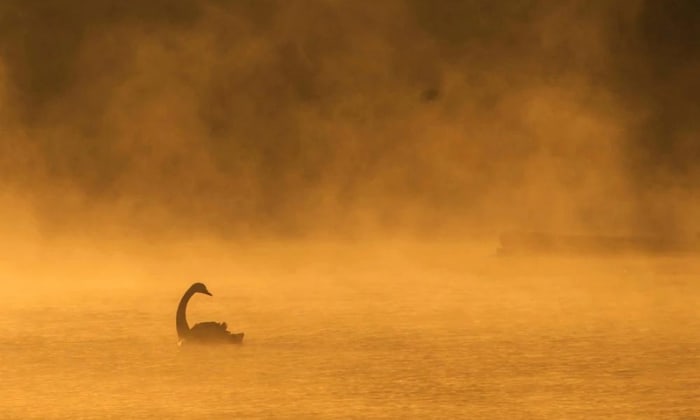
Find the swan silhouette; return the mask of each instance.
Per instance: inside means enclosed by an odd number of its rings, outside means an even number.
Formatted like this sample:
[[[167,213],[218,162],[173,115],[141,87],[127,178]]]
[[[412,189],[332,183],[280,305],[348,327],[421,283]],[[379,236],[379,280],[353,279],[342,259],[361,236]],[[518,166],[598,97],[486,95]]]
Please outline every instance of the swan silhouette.
[[[176,315],[176,327],[180,345],[187,343],[214,344],[223,343],[241,343],[245,333],[232,333],[228,331],[226,323],[210,322],[199,323],[190,328],[186,319],[186,308],[189,301],[192,296],[197,293],[201,293],[212,296],[203,283],[194,283],[190,287],[184,294],[179,303]]]

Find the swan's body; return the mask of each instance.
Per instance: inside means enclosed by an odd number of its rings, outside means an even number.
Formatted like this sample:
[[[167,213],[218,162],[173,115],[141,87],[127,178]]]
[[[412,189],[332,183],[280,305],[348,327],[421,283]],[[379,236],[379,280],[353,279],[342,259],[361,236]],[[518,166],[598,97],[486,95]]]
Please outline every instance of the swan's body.
[[[202,293],[211,296],[205,285],[201,283],[195,283],[187,290],[180,301],[177,311],[176,318],[176,327],[180,344],[189,343],[211,344],[222,343],[241,343],[244,335],[243,333],[232,333],[228,331],[226,323],[210,322],[199,323],[190,328],[186,319],[186,308],[189,301],[192,296],[197,293]]]

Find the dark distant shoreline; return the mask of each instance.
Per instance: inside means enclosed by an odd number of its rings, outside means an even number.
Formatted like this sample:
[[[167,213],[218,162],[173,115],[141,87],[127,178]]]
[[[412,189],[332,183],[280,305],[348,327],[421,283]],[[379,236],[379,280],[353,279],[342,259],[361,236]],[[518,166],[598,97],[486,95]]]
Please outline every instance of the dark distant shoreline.
[[[644,254],[687,254],[700,253],[700,237],[688,238],[651,236],[581,235],[548,233],[542,232],[504,232],[500,237],[499,255],[510,255],[543,253],[584,255],[637,253]]]

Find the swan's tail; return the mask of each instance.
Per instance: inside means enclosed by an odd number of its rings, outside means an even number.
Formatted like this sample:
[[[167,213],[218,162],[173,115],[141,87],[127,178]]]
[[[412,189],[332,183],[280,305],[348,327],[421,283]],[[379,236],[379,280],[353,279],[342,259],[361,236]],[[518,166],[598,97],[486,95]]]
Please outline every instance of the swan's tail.
[[[232,343],[240,343],[243,341],[244,333],[230,333],[230,339]]]

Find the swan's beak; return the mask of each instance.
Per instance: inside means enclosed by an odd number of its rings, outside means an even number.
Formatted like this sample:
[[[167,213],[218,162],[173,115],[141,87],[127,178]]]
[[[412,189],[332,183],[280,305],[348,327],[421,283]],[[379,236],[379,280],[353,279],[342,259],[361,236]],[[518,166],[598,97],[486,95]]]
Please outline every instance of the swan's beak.
[[[209,295],[210,296],[214,296],[207,290],[206,290],[202,293]]]

